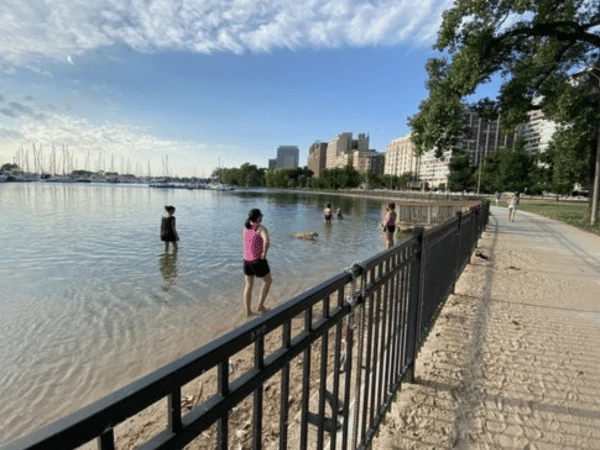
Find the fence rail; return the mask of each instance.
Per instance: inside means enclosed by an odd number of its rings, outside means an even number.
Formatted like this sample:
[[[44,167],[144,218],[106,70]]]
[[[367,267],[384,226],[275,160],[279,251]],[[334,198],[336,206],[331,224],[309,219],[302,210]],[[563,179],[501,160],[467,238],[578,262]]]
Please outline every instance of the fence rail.
[[[6,446],[5,450],[75,448],[96,439],[99,450],[115,449],[115,430],[119,424],[161,400],[167,402],[165,427],[139,447],[146,450],[158,449],[205,448],[226,449],[236,443],[251,444],[252,448],[307,448],[309,443],[319,449],[367,449],[403,381],[414,382],[415,359],[441,308],[467,263],[487,222],[490,203],[486,201],[466,214],[459,213],[453,218],[425,232],[420,227],[414,230],[413,237],[394,247],[348,269],[269,312],[147,376],[72,414]],[[182,406],[182,386],[209,374],[213,375],[214,383],[208,383],[208,398],[189,410]],[[251,354],[251,364],[230,374],[230,362],[238,361],[243,353]]]

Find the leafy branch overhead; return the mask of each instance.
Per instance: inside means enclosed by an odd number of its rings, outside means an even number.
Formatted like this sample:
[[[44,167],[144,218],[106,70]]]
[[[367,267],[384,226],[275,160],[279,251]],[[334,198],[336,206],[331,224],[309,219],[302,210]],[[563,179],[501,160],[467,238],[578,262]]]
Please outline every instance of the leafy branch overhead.
[[[433,148],[440,155],[446,150],[450,150],[464,132],[465,125],[462,117],[465,105],[471,107],[485,118],[501,117],[504,132],[514,130],[517,125],[526,121],[528,112],[534,107],[540,108],[551,118],[563,123],[583,111],[574,108],[576,104],[586,103],[584,110],[591,115],[586,122],[600,119],[596,108],[588,107],[596,100],[587,91],[570,82],[570,76],[588,67],[597,67],[596,74],[600,75],[600,0],[456,0],[453,7],[445,12],[435,48],[444,53],[443,57],[430,59],[427,65],[429,97],[421,103],[418,113],[409,120],[418,154]],[[479,87],[491,81],[493,77],[501,77],[501,86],[495,99],[485,98],[470,105],[466,105],[465,99],[475,94]],[[537,105],[533,105],[533,99],[542,99]]]

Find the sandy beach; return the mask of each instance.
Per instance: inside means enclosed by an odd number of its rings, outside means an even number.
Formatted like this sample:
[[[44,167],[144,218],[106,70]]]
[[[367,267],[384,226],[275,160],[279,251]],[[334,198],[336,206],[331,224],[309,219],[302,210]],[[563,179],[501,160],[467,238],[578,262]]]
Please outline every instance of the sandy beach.
[[[532,214],[518,212],[515,223],[507,222],[506,208],[493,208],[489,226],[477,249],[490,260],[474,256],[457,284],[456,294],[449,298],[419,357],[416,369],[417,383],[412,385],[405,383],[373,444],[375,449],[600,449],[600,238],[570,226]]]

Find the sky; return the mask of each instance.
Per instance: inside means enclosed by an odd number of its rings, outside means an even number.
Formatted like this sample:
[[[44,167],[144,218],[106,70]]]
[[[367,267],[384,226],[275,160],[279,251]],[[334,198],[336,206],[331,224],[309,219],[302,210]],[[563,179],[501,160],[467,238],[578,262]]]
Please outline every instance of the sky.
[[[59,160],[63,147],[69,149],[75,169],[136,170],[156,175],[209,176],[216,166],[237,167],[246,162],[265,168],[279,145],[298,145],[301,165],[307,164],[308,149],[314,141],[328,142],[341,132],[369,133],[372,148],[384,153],[389,142],[408,133],[407,118],[417,112],[419,103],[427,97],[425,64],[428,58],[439,54],[432,49],[444,9],[450,8],[452,0],[166,0],[3,0],[0,4],[0,152],[0,164],[12,161],[21,147],[31,157],[41,146],[47,172],[53,144]]]

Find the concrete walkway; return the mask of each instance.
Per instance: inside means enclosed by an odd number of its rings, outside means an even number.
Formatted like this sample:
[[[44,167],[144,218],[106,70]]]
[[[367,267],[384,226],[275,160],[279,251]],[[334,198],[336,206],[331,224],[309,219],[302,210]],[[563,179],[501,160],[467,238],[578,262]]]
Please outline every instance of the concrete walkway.
[[[456,294],[449,298],[418,360],[416,385],[405,384],[373,445],[373,449],[595,449],[600,449],[600,237],[543,217],[519,211],[514,223],[507,222],[507,208],[493,208],[490,223],[478,250],[490,259],[474,257],[459,281]]]

